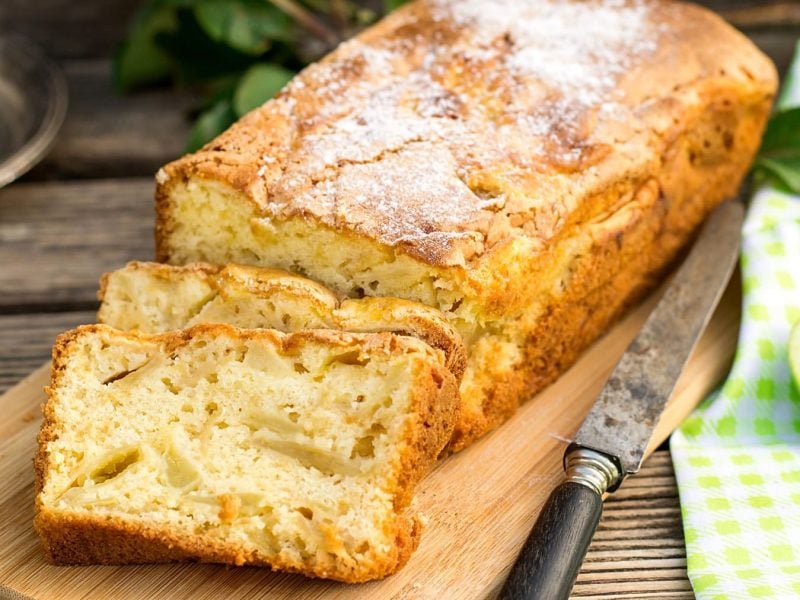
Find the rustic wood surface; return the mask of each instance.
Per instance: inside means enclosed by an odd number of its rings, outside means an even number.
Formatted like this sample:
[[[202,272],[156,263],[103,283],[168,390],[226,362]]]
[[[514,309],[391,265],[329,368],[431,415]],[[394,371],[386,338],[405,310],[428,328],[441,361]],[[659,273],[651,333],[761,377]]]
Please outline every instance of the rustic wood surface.
[[[71,103],[65,125],[51,154],[21,181],[0,192],[0,393],[46,361],[55,334],[94,317],[96,282],[100,273],[133,258],[148,259],[152,254],[152,175],[156,167],[182,152],[194,97],[188,92],[154,90],[125,97],[114,94],[110,81],[110,56],[140,0],[0,0],[0,29],[21,32],[42,44],[63,66],[69,82]],[[685,571],[685,558],[677,494],[667,451],[656,452],[640,474],[608,501],[601,526],[574,591],[575,596],[595,598],[634,597],[693,598]],[[721,12],[773,58],[781,71],[785,71],[800,33],[800,3],[791,1],[715,0],[701,2]]]
[[[142,175],[150,177],[165,161],[184,153],[189,114],[196,100],[190,93],[165,90],[149,90],[126,96],[115,93],[110,80],[111,63],[107,58],[65,61],[64,69],[69,89],[70,109],[60,136],[55,146],[48,156],[26,179],[45,179],[123,177]]]
[[[438,463],[417,489],[418,508],[430,518],[420,545],[404,569],[386,580],[353,586],[254,569],[230,569],[225,567],[188,565],[59,568],[44,563],[31,527],[33,479],[30,463],[34,448],[43,386],[48,378],[47,367],[41,368],[1,397],[6,418],[0,426],[0,480],[6,482],[0,490],[0,581],[8,588],[32,597],[135,598],[141,597],[214,598],[234,589],[238,598],[269,598],[291,600],[298,598],[339,599],[361,598],[469,600],[473,598],[494,598],[550,490],[563,477],[561,463],[566,440],[572,437],[615,363],[652,308],[654,297],[632,312],[595,345],[556,383],[521,408],[513,419],[466,450]],[[674,542],[680,535],[654,537],[658,518],[641,520],[638,515],[645,502],[637,501],[642,491],[648,500],[665,484],[662,471],[660,480],[644,488],[636,477],[608,505],[608,510],[575,592],[575,596],[643,596],[643,591],[673,594],[686,588],[686,582],[674,578],[675,565],[682,566]],[[657,428],[651,448],[659,444],[726,372],[735,347],[739,289],[734,282],[694,353]],[[644,590],[641,575],[664,570],[671,577],[650,580]],[[653,517],[676,509],[674,500],[669,507],[650,508]],[[622,558],[623,569],[615,568]]]
[[[133,258],[152,259],[154,211],[152,202],[153,178],[124,179],[35,183],[17,183],[0,191],[0,238],[3,252],[10,260],[2,260],[0,310],[12,311],[29,310],[45,311],[93,308],[96,304],[97,279],[102,272],[118,267]]]

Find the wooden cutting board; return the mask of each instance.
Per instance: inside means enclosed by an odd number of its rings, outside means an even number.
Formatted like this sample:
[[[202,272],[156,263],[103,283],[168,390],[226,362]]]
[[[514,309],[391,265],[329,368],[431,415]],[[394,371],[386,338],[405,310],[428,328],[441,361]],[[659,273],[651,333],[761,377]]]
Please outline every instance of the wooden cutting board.
[[[495,597],[544,500],[562,476],[561,460],[565,446],[579,426],[608,374],[656,302],[657,293],[601,339],[558,381],[522,407],[510,421],[463,452],[440,462],[418,488],[417,502],[429,520],[418,549],[404,569],[386,580],[354,586],[271,572],[265,569],[186,564],[109,567],[56,567],[44,563],[33,528],[33,457],[40,418],[39,409],[50,370],[46,364],[0,398],[0,483],[0,598],[27,596],[35,598],[192,598],[344,599],[349,598],[456,600]],[[739,281],[732,282],[679,383],[648,451],[655,449],[700,400],[718,383],[729,367],[739,329]]]

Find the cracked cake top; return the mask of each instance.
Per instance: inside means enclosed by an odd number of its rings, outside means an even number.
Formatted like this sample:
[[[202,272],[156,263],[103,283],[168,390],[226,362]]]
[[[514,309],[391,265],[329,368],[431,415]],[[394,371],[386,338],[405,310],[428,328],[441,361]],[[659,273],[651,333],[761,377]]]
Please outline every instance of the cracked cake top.
[[[586,203],[625,173],[638,186],[649,177],[646,165],[657,162],[685,105],[698,102],[698,82],[714,80],[756,94],[770,95],[775,82],[772,67],[754,47],[712,13],[695,6],[671,2],[623,1],[419,0],[399,10],[304,71],[275,98],[249,114],[199,152],[172,163],[159,173],[159,185],[192,175],[223,180],[245,194],[264,218],[282,219],[300,215],[341,230],[369,237],[437,266],[464,265],[518,234],[545,243],[573,223],[605,213],[615,200]]]

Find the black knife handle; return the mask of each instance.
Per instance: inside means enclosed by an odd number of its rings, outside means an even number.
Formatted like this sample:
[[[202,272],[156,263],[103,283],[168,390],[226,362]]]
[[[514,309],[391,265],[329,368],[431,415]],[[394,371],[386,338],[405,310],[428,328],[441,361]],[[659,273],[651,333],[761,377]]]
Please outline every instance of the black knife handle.
[[[549,496],[505,583],[500,595],[501,600],[564,600],[568,598],[602,514],[603,494],[610,488],[614,488],[622,479],[617,461],[608,456],[590,449],[573,446],[565,454],[566,481],[560,484]]]
[[[559,485],[552,493],[545,504],[499,596],[503,600],[559,600],[568,598],[600,519],[602,511],[602,498],[598,492],[580,483],[568,481]]]

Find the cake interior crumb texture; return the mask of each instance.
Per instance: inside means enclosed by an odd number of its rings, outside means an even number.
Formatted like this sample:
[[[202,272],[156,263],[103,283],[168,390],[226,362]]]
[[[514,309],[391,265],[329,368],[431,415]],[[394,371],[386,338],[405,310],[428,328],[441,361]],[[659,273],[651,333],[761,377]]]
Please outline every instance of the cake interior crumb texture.
[[[263,565],[346,581],[362,581],[388,575],[404,564],[417,542],[420,522],[410,506],[414,485],[434,461],[451,434],[458,385],[428,346],[414,339],[385,334],[350,335],[339,332],[313,331],[290,335],[267,330],[245,331],[222,325],[201,325],[176,333],[155,336],[122,332],[97,324],[64,334],[55,345],[53,374],[37,460],[37,527],[50,560],[64,564],[153,562],[183,560]]]
[[[362,333],[387,331],[419,338],[441,353],[443,362],[460,382],[466,365],[466,350],[459,334],[440,311],[420,303],[397,298],[375,297],[342,300],[319,283],[279,270],[232,264],[221,266],[197,263],[181,266],[133,261],[122,268],[104,275],[101,284],[98,321],[118,329],[154,333],[180,329],[200,323],[224,323],[243,328],[266,328],[289,332],[311,329],[331,329]]]

